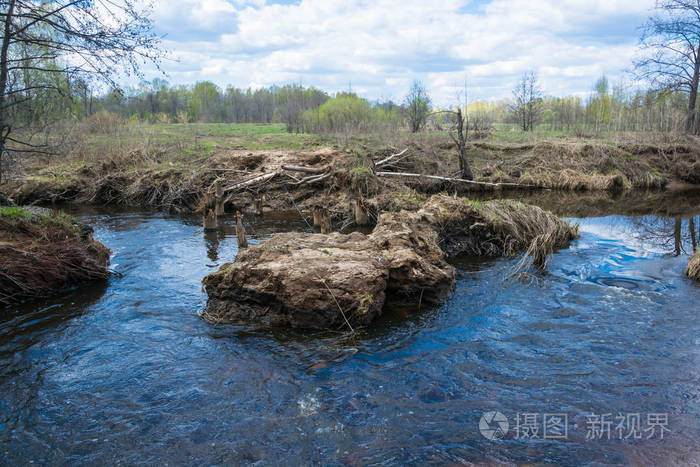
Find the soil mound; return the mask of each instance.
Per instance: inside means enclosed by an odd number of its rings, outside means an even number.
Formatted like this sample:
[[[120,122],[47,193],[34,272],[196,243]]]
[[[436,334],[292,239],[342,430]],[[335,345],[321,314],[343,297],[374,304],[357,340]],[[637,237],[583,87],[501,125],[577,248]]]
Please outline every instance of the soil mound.
[[[12,207],[1,207],[0,212],[0,281],[0,307],[27,298],[38,297],[65,287],[89,280],[108,278],[109,251],[105,246],[92,238],[92,229],[63,214]]]
[[[235,262],[223,265],[220,270],[204,278],[203,283],[209,298],[204,317],[208,322],[257,322],[265,325],[320,329],[339,329],[366,325],[379,316],[387,303],[439,304],[449,296],[455,286],[455,270],[447,261],[447,257],[464,253],[484,255],[508,255],[527,250],[534,255],[545,255],[576,237],[576,230],[550,213],[521,203],[503,201],[480,203],[436,194],[418,211],[388,212],[381,214],[371,234],[318,234],[290,233],[273,235],[269,240],[240,252]]]

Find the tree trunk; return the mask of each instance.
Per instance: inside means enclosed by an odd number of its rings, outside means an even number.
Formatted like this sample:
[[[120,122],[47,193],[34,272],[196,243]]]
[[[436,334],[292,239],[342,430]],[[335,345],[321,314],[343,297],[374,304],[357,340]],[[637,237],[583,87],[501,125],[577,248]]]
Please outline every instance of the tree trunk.
[[[460,160],[461,178],[465,180],[473,180],[473,175],[467,158],[466,141],[464,134],[464,122],[461,110],[461,108],[458,108],[457,113],[457,125],[459,153]]]
[[[0,50],[0,184],[3,180],[2,163],[5,152],[5,145],[10,132],[10,126],[5,117],[7,115],[6,102],[8,71],[8,54],[11,37],[11,29],[15,4],[15,0],[9,0],[7,13],[5,19],[2,43]]]
[[[688,112],[686,122],[686,133],[697,133],[698,128],[696,120],[696,111],[697,97],[700,74],[700,46],[699,44],[696,54],[694,71],[691,84],[689,96]]]

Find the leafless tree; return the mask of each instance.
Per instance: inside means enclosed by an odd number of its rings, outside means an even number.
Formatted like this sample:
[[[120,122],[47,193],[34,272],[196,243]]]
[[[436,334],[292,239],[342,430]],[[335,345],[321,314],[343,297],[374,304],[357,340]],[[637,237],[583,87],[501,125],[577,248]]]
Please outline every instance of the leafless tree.
[[[32,136],[36,121],[27,121],[26,114],[31,113],[37,99],[49,96],[66,96],[73,81],[97,79],[113,86],[118,75],[140,75],[140,66],[146,62],[157,64],[162,55],[159,49],[160,38],[154,35],[149,17],[150,6],[140,7],[132,0],[0,0],[0,27],[2,31],[2,43],[0,49],[0,157],[10,153],[48,151],[46,142],[37,143]]]
[[[468,125],[466,120],[463,116],[461,106],[458,106],[457,111],[454,115],[455,116],[454,131],[451,135],[453,141],[457,144],[459,152],[460,174],[461,178],[465,180],[473,180],[473,174],[467,157],[466,140],[466,135],[468,131]]]
[[[685,128],[687,132],[699,133],[700,127],[698,120],[697,99],[700,70],[700,0],[657,0],[655,15],[650,18],[644,28],[641,40],[641,58],[635,61],[635,67],[640,77],[648,80],[655,86],[661,89],[681,89],[689,95]]]
[[[451,126],[449,132],[451,138],[457,147],[460,171],[460,177],[465,180],[474,180],[473,173],[467,157],[467,140],[469,128],[469,124],[462,111],[462,106],[461,104],[456,107],[456,111],[448,110],[442,110],[431,113],[432,118],[438,121],[444,116],[451,120]]]
[[[534,127],[539,121],[542,109],[543,93],[539,86],[536,72],[532,71],[524,73],[513,91],[513,103],[508,107],[520,125],[523,131],[532,131]]]

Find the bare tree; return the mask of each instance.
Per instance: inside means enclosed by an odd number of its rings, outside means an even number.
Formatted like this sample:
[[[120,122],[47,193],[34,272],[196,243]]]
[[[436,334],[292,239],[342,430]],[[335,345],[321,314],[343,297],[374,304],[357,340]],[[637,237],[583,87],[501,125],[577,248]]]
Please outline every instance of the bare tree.
[[[458,106],[457,111],[455,114],[455,123],[456,137],[453,133],[451,136],[455,143],[457,144],[459,152],[460,174],[461,178],[465,180],[473,180],[473,174],[467,157],[466,140],[466,135],[468,132],[468,125],[467,121],[463,116],[461,106]]]
[[[452,121],[449,134],[458,149],[458,156],[460,171],[460,177],[464,180],[474,180],[473,173],[467,157],[467,140],[469,128],[469,124],[462,111],[462,106],[461,104],[456,107],[457,111],[447,110],[443,110],[437,111],[432,114],[438,122],[442,116],[448,116]]]
[[[157,64],[161,54],[158,48],[160,39],[153,34],[149,7],[140,8],[131,0],[0,0],[0,27],[2,31],[2,44],[0,48],[0,158],[10,153],[50,151],[46,141],[38,142],[31,136],[37,133],[37,119],[27,119],[26,115],[33,112],[38,98],[64,97],[70,93],[71,82],[95,78],[114,86],[116,75],[140,75],[139,68],[145,61]],[[47,123],[43,117],[40,122]]]
[[[641,41],[642,57],[635,61],[635,67],[640,77],[648,80],[656,87],[663,89],[679,89],[689,94],[685,128],[687,132],[698,132],[700,128],[697,115],[697,99],[700,70],[700,0],[657,0],[655,15],[651,17],[645,26]]]
[[[532,71],[524,73],[513,91],[514,102],[509,106],[511,112],[520,125],[523,131],[532,131],[534,127],[539,121],[542,110],[543,94],[537,81],[537,77],[536,72]]]
[[[408,94],[405,99],[405,104],[407,111],[408,118],[411,131],[415,133],[421,130],[425,126],[429,112],[430,104],[430,98],[422,82],[415,80]]]

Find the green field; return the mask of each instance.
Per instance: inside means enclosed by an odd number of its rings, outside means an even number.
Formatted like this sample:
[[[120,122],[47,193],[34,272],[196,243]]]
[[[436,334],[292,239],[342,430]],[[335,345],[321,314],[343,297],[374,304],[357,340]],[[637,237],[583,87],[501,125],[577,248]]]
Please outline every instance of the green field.
[[[96,133],[82,132],[76,136],[79,149],[81,143],[85,147],[82,155],[111,153],[116,148],[122,150],[131,148],[168,153],[172,157],[197,157],[225,150],[312,150],[322,147],[331,146],[370,151],[414,143],[449,143],[451,140],[447,131],[429,131],[413,134],[405,131],[379,134],[323,135],[304,133],[288,133],[283,124],[188,123],[180,124],[150,124],[130,122],[113,131]],[[551,131],[540,127],[533,132],[525,132],[506,125],[498,125],[486,138],[477,141],[484,143],[501,144],[534,144],[545,141],[560,142],[565,140],[586,141],[601,143],[617,143],[621,141],[658,139],[659,135],[651,135],[644,133],[605,133],[580,137],[566,131]]]

